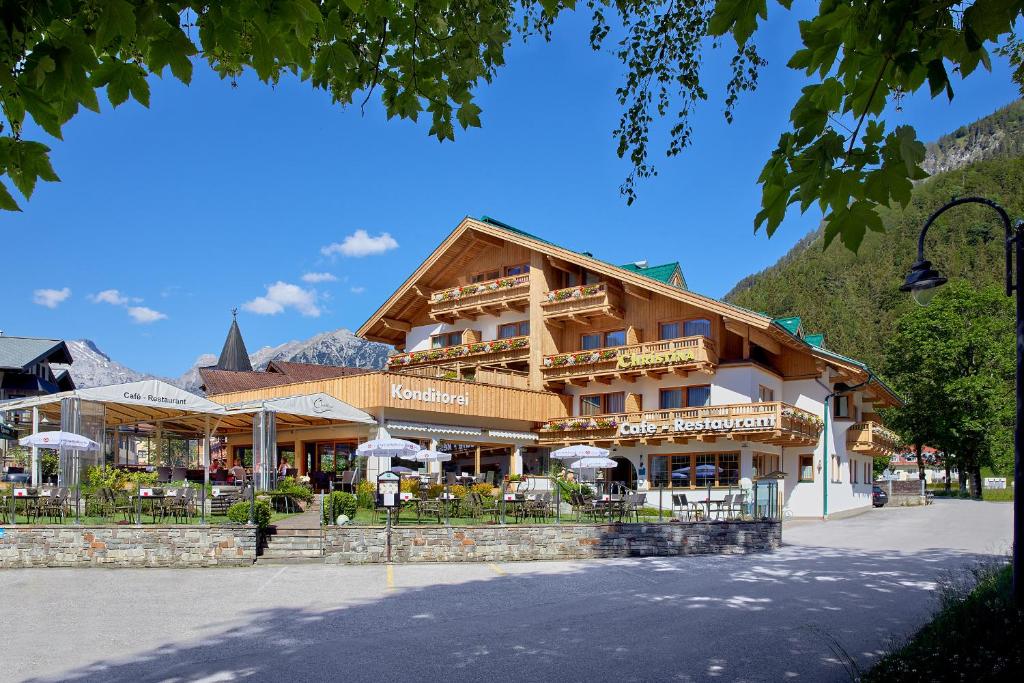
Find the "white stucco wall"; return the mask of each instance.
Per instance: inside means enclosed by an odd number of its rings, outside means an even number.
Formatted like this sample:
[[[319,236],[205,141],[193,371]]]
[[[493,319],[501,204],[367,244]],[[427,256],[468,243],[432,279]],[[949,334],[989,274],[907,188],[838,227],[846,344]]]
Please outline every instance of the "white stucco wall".
[[[430,339],[432,335],[469,329],[482,331],[482,342],[497,339],[497,329],[499,325],[508,323],[524,321],[528,319],[528,314],[515,311],[507,311],[498,316],[487,315],[481,316],[475,320],[467,319],[459,319],[453,324],[439,323],[414,327],[406,334],[406,348],[407,352],[427,350],[430,348]]]

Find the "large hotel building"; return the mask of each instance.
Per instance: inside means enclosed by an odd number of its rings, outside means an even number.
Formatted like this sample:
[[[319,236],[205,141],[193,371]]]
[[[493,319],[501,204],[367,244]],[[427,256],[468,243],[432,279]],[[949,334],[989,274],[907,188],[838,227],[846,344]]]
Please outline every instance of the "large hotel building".
[[[448,469],[471,473],[540,474],[548,471],[548,452],[568,444],[593,444],[609,449],[617,465],[603,476],[646,493],[654,506],[659,495],[691,491],[720,496],[742,480],[768,476],[779,480],[787,513],[798,518],[845,514],[871,506],[873,458],[888,458],[897,448],[896,437],[881,425],[878,409],[899,405],[900,399],[862,363],[826,349],[821,335],[805,333],[798,318],[776,319],[688,291],[679,263],[616,265],[570,250],[487,217],[464,220],[357,331],[360,336],[396,347],[385,371],[354,374],[330,368],[312,379],[280,373],[205,371],[204,378],[210,398],[223,404],[322,391],[370,413],[390,434],[452,453]],[[278,451],[314,482],[330,478],[368,434],[365,425],[278,431]],[[240,458],[250,446],[239,435],[228,442],[229,458]]]

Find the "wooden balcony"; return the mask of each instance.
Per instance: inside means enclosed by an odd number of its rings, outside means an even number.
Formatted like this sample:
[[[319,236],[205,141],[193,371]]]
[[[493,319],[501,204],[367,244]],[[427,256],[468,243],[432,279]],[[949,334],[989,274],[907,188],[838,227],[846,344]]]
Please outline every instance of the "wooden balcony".
[[[540,442],[545,445],[592,443],[599,445],[656,445],[661,443],[714,442],[734,442],[731,447],[738,447],[739,442],[754,442],[788,446],[814,447],[818,442],[822,427],[821,419],[811,413],[780,402],[756,402],[667,410],[646,411],[608,415],[578,416],[550,420],[540,429]]]
[[[869,421],[852,424],[847,431],[847,450],[876,457],[890,457],[900,449],[900,441],[897,435],[876,422]]]
[[[429,297],[429,314],[432,319],[450,323],[459,318],[469,318],[473,319],[486,314],[497,315],[506,310],[525,311],[529,303],[529,273],[517,275],[436,291]]]
[[[621,320],[623,316],[623,294],[622,290],[607,283],[598,283],[589,285],[582,285],[547,292],[546,297],[541,303],[545,319],[549,321],[573,321],[591,323],[606,320]]]
[[[433,365],[451,365],[457,363],[461,365],[499,365],[512,362],[524,362],[529,360],[529,337],[521,336],[507,339],[477,342],[394,355],[388,358],[388,369],[394,371],[402,371],[406,368]]]
[[[462,381],[467,381],[494,386],[524,389],[529,389],[529,376],[527,372],[491,367],[456,363],[451,365],[433,365],[409,366],[393,370],[401,374],[432,379]]]
[[[640,376],[660,377],[671,372],[684,377],[694,371],[712,373],[719,361],[714,341],[701,335],[625,346],[551,355],[544,358],[542,372],[546,382],[553,385],[568,383],[585,386],[591,382],[608,383],[615,379],[623,379],[631,382]]]

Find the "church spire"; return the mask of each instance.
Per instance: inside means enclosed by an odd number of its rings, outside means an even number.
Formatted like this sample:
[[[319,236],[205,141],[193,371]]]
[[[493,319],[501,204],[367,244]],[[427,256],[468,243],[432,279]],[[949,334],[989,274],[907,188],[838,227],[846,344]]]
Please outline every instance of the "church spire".
[[[249,371],[253,370],[246,347],[237,323],[237,308],[233,308],[232,313],[233,318],[225,342],[217,363],[215,367],[220,370],[239,371]]]

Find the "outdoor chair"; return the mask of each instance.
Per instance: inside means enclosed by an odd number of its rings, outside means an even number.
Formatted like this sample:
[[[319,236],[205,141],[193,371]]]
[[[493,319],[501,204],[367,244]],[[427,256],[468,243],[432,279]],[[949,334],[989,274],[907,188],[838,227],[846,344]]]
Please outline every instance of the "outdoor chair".
[[[123,514],[125,521],[132,522],[135,516],[136,510],[127,494],[123,493],[119,498],[119,494],[111,489],[107,489],[108,493],[108,497],[111,503],[111,513],[116,516],[119,512]]]
[[[489,505],[485,505],[483,499],[477,493],[480,503],[480,515],[490,515],[492,519],[495,523],[499,521],[501,509],[500,507],[500,503],[497,499],[493,499]]]
[[[454,472],[446,473],[445,483],[448,485],[457,485],[457,481],[456,476]]]
[[[590,506],[585,496],[582,493],[575,492],[570,493],[569,500],[572,511],[576,516],[577,521],[580,522],[584,514],[589,512]]]
[[[644,505],[646,498],[646,494],[641,494],[631,493],[626,496],[623,502],[622,514],[628,522],[629,517],[634,517],[638,524],[640,520],[640,513]]]
[[[346,470],[342,472],[341,480],[336,488],[346,492],[355,493],[355,480],[356,470]]]
[[[692,517],[692,512],[686,494],[672,494],[671,512],[673,516],[684,517],[688,522]]]
[[[485,473],[484,483],[489,484],[493,486],[495,473],[493,470],[490,470]]]
[[[175,522],[179,522],[179,520],[188,521],[194,508],[194,504],[196,497],[196,489],[192,488],[188,488],[180,491],[171,501],[168,506]]]
[[[52,491],[50,495],[45,501],[41,503],[41,513],[55,522],[60,521],[62,522],[67,514],[69,491],[68,487],[58,487]]]

